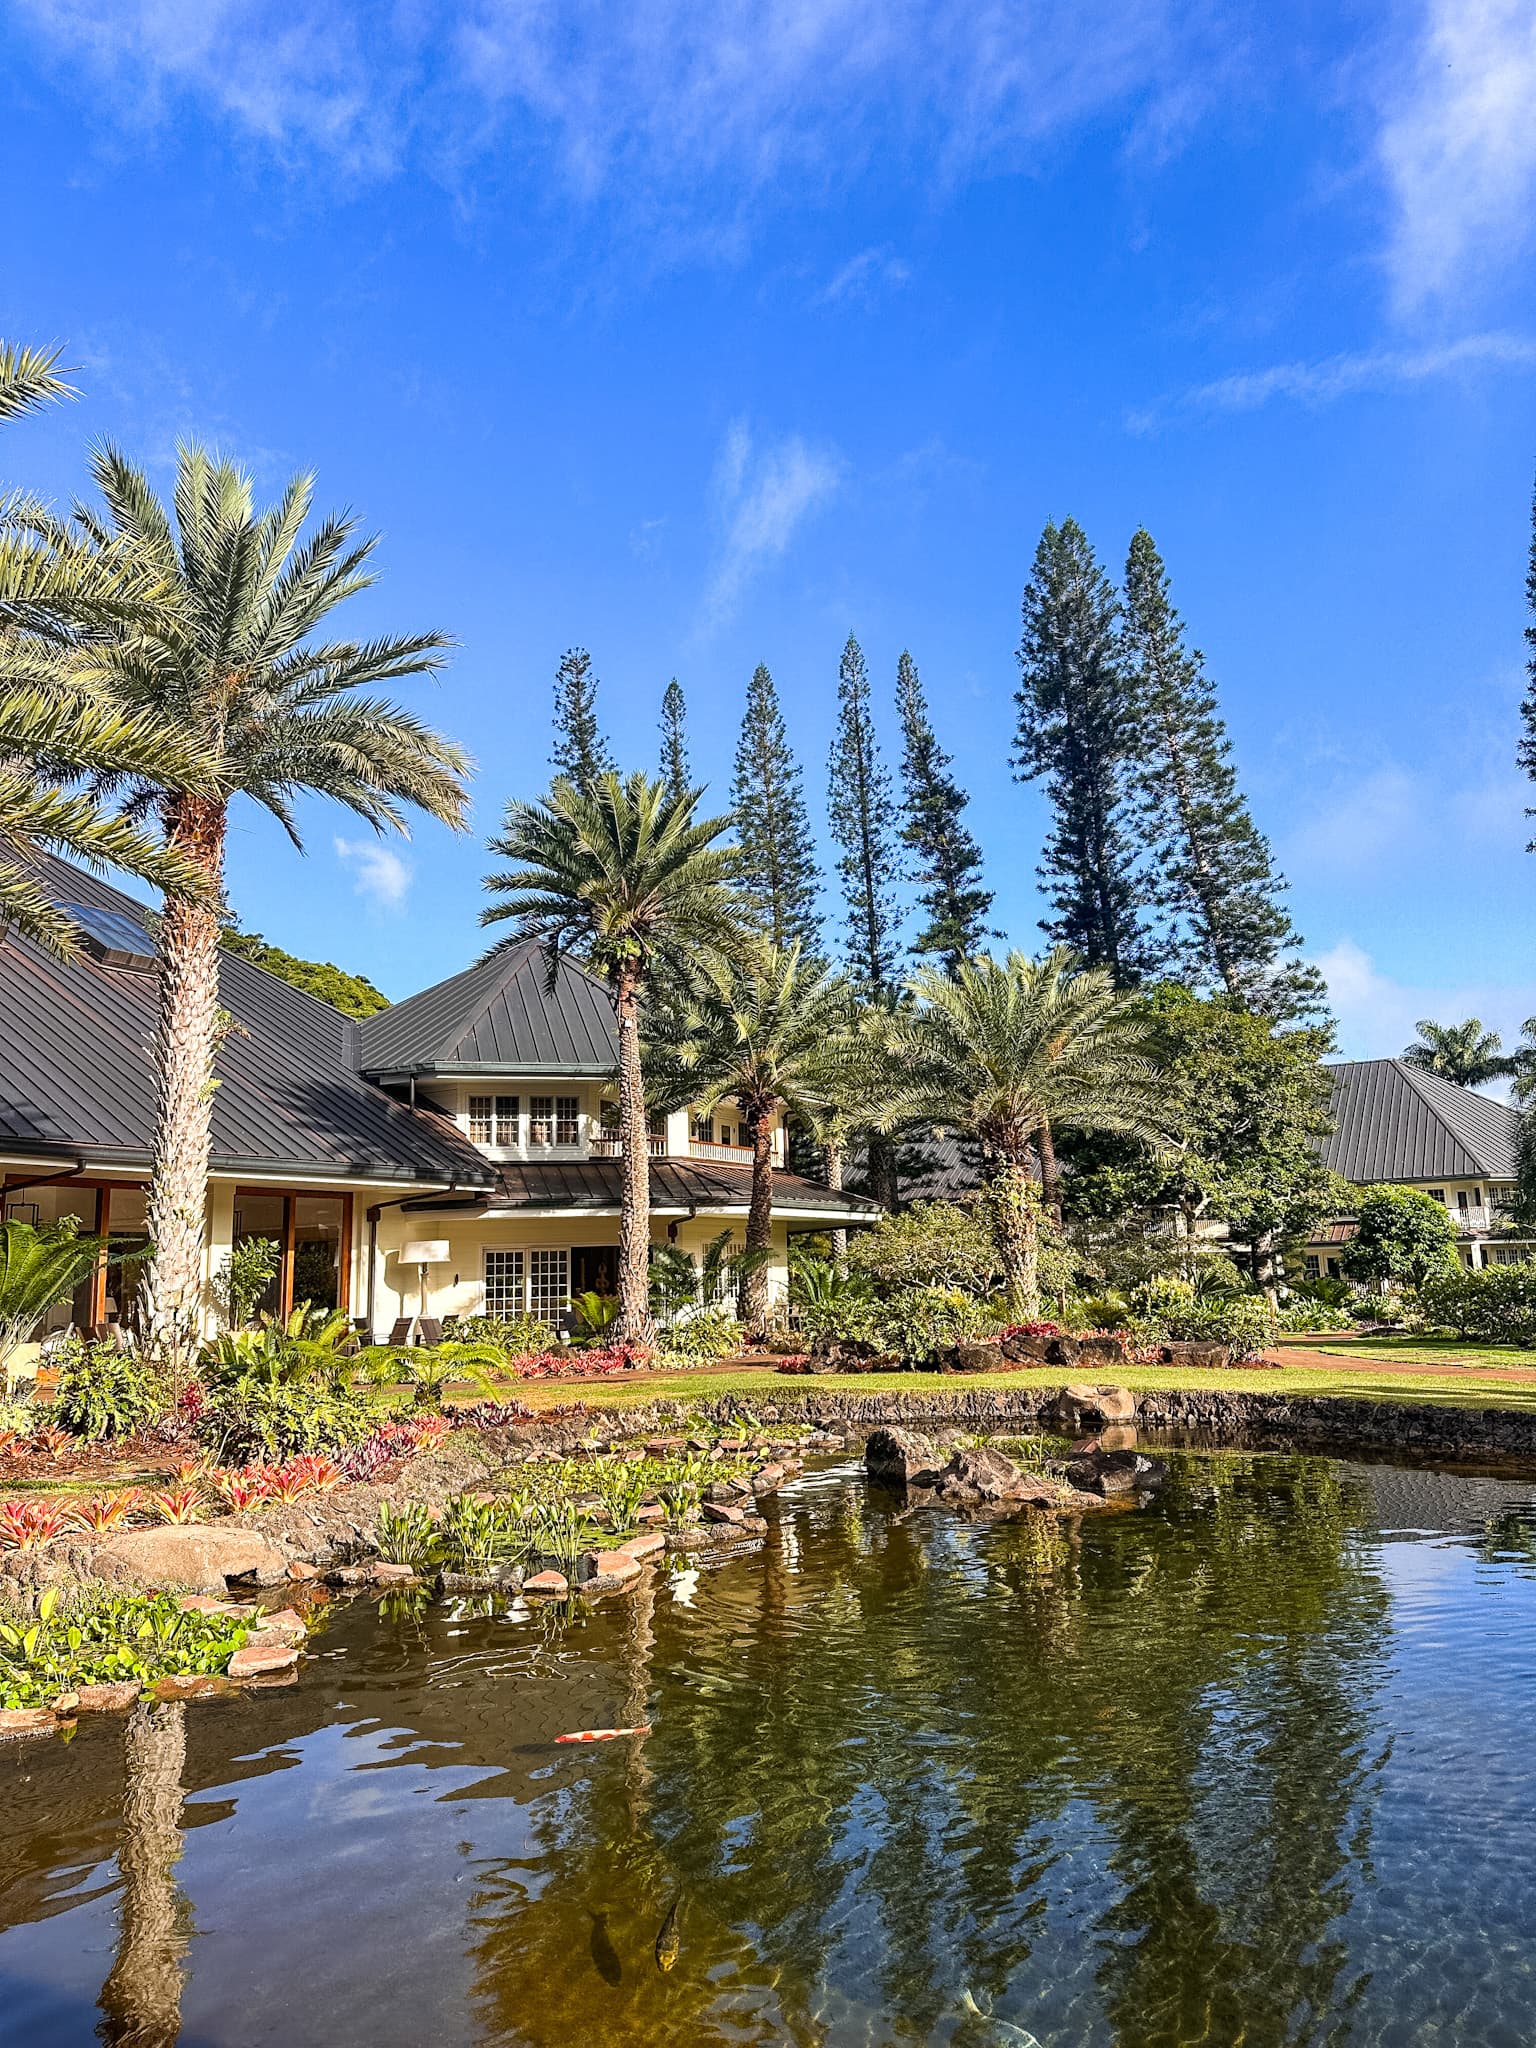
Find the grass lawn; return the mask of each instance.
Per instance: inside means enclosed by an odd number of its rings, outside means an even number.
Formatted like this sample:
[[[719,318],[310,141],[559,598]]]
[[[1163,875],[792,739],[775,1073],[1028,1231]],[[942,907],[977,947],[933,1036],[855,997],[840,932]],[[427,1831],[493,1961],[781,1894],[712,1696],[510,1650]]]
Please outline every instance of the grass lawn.
[[[1500,1345],[1480,1345],[1449,1337],[1402,1336],[1370,1337],[1320,1336],[1296,1339],[1297,1346],[1343,1358],[1377,1359],[1397,1364],[1511,1368],[1536,1372],[1536,1350]]]
[[[1002,1373],[957,1375],[928,1372],[814,1377],[779,1375],[771,1370],[724,1365],[631,1375],[621,1380],[537,1381],[510,1386],[507,1393],[538,1409],[581,1403],[614,1410],[664,1399],[705,1402],[730,1394],[745,1397],[750,1403],[790,1405],[817,1395],[907,1395],[934,1392],[957,1397],[969,1389],[1054,1388],[1073,1376],[1057,1368],[1030,1368]],[[1536,1409],[1536,1379],[1526,1384],[1466,1373],[1370,1372],[1370,1358],[1360,1355],[1360,1363],[1331,1369],[1308,1364],[1197,1373],[1168,1367],[1125,1367],[1113,1377],[1136,1391],[1188,1389],[1320,1395],[1388,1401],[1426,1401],[1472,1408]],[[1536,1356],[1515,1354],[1529,1368],[1536,1366]]]

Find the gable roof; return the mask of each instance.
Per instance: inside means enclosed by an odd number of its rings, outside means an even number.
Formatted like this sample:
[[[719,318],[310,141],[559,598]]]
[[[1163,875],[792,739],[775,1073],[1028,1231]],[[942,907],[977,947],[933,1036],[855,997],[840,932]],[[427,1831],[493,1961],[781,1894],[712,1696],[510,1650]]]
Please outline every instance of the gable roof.
[[[484,1186],[494,1178],[489,1164],[445,1118],[395,1100],[356,1071],[356,1024],[330,1006],[235,953],[220,950],[218,1000],[235,1024],[217,1050],[210,1164],[215,1172],[290,1172],[297,1176]],[[150,1158],[157,1087],[150,1050],[157,1014],[156,975],[106,965],[87,954],[63,963],[11,931],[0,944],[0,1152],[106,1165],[140,1166]],[[119,890],[68,863],[42,856],[36,868],[52,899],[116,913],[147,934],[148,911]]]
[[[1334,1064],[1330,1116],[1335,1129],[1320,1147],[1323,1163],[1356,1184],[1467,1179],[1514,1180],[1517,1174],[1520,1118],[1505,1104],[1393,1058]]]
[[[577,963],[561,956],[553,990],[548,985],[546,955],[538,941],[523,941],[496,952],[483,961],[364,1020],[360,1033],[359,1067],[366,1074],[608,1074],[616,1069],[619,1043],[607,986]]]

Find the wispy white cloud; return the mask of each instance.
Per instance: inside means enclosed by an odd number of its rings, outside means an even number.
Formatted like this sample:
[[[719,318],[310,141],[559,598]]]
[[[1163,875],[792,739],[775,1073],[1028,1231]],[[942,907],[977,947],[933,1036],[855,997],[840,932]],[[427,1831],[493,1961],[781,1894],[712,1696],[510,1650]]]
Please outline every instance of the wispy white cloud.
[[[354,873],[354,892],[381,910],[393,911],[401,908],[413,878],[413,871],[409,863],[381,840],[350,840],[337,836],[334,840],[335,851],[340,861]]]
[[[715,472],[714,493],[724,533],[720,553],[705,594],[702,625],[706,631],[726,623],[748,582],[768,562],[783,555],[803,523],[838,490],[846,467],[836,449],[813,447],[795,433],[759,450],[745,421],[736,421],[728,430]]]
[[[1443,344],[1415,349],[1377,349],[1341,354],[1312,361],[1299,360],[1231,374],[1193,387],[1131,415],[1127,424],[1136,432],[1152,431],[1175,415],[1251,412],[1277,400],[1319,407],[1352,395],[1413,387],[1433,379],[1500,369],[1536,368],[1536,339],[1503,331],[1467,335]]]
[[[1536,9],[1529,0],[1426,0],[1423,32],[1410,65],[1389,94],[1378,146],[1395,214],[1387,259],[1397,305],[1407,312],[1483,277],[1530,245],[1536,184]]]
[[[568,187],[587,196],[611,187],[628,201],[657,196],[725,217],[743,193],[774,192],[791,172],[838,181],[877,161],[885,172],[915,162],[927,178],[1033,161],[1039,146],[1087,121],[1114,118],[1132,144],[1150,134],[1166,150],[1231,83],[1246,58],[1247,8],[1160,0],[678,0],[623,7],[588,0],[418,0],[385,8],[341,0],[187,0],[15,0],[41,39],[77,66],[116,85],[109,102],[122,118],[150,118],[174,96],[193,93],[245,132],[280,148],[326,148],[357,169],[385,169],[416,134],[452,143],[456,159],[507,143],[554,158]]]
[[[1523,1021],[1536,1010],[1536,981],[1421,983],[1400,980],[1378,967],[1372,956],[1349,936],[1315,957],[1327,983],[1332,1005],[1339,1022],[1340,1047],[1346,1058],[1395,1057],[1414,1038],[1420,1018],[1450,1024],[1474,1015],[1501,1034],[1507,1047],[1516,1044]]]
[[[911,266],[886,247],[871,247],[860,251],[846,262],[816,295],[817,303],[833,304],[874,300],[883,290],[901,287],[911,279]]]

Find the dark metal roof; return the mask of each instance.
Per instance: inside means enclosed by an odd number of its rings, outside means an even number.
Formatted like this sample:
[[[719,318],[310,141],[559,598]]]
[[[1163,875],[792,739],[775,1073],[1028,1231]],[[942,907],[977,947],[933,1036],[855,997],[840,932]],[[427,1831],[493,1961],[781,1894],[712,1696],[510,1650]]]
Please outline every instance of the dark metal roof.
[[[331,1007],[237,954],[220,953],[219,1001],[234,1023],[217,1051],[211,1163],[215,1171],[287,1172],[307,1176],[487,1185],[490,1165],[443,1117],[398,1102],[359,1075],[354,1062],[356,1025]],[[12,933],[0,945],[0,1151],[129,1166],[148,1161],[154,1120],[155,1080],[150,1054],[159,991],[155,975],[108,967],[87,955],[64,964]],[[71,865],[45,858],[36,865],[54,899],[115,913],[143,933],[147,912],[119,891]]]
[[[1520,1119],[1510,1106],[1395,1059],[1340,1063],[1330,1068],[1333,1080],[1330,1114],[1334,1129],[1320,1149],[1324,1164],[1356,1184],[1472,1179],[1515,1180]]]
[[[498,1163],[496,1189],[487,1206],[509,1210],[552,1207],[617,1211],[620,1203],[620,1161],[614,1158],[574,1162]],[[750,1196],[751,1167],[720,1164],[661,1158],[649,1161],[651,1202],[655,1211],[696,1209],[701,1212],[746,1209]],[[774,1172],[773,1211],[836,1211],[854,1219],[878,1220],[880,1205],[865,1197],[832,1191],[790,1173]]]
[[[617,1067],[618,1041],[611,999],[604,984],[573,961],[561,958],[553,988],[548,987],[546,954],[535,941],[516,944],[364,1021],[360,1036],[360,1068],[369,1074],[498,1073],[608,1074]]]

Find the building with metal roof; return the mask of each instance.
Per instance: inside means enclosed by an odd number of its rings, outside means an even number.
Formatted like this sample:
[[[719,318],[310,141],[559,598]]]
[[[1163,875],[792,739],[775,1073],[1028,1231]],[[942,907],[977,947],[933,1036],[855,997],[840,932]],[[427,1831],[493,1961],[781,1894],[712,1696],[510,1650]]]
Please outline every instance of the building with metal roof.
[[[1323,1163],[1361,1189],[1384,1184],[1418,1187],[1446,1205],[1457,1226],[1459,1255],[1466,1266],[1522,1261],[1534,1255],[1531,1241],[1510,1231],[1505,1213],[1517,1179],[1521,1118],[1510,1105],[1395,1058],[1331,1064],[1330,1133],[1319,1146]],[[1308,1271],[1336,1277],[1342,1273],[1342,1247],[1354,1233],[1354,1220],[1345,1216],[1320,1226],[1307,1247]]]
[[[359,1023],[235,952],[220,953],[219,1002],[228,1022],[217,1049],[206,1248],[210,1314],[224,1285],[222,1270],[236,1245],[259,1236],[279,1247],[269,1304],[282,1312],[301,1299],[340,1307],[379,1333],[416,1309],[433,1316],[532,1311],[558,1321],[576,1291],[612,1288],[616,1270],[620,1154],[615,1103],[616,1031],[605,985],[564,958],[552,978],[538,946],[517,944]],[[107,883],[62,862],[39,864],[55,901],[76,907],[86,942],[77,958],[61,962],[13,932],[0,940],[0,1181],[8,1214],[39,1222],[73,1215],[84,1228],[129,1238],[142,1231],[156,1106],[153,914]],[[654,1233],[699,1256],[710,1239],[744,1229],[752,1179],[750,1136],[728,1106],[705,1119],[684,1110],[653,1120],[649,1143]],[[872,1222],[879,1207],[786,1172],[783,1130],[774,1131],[774,1280],[786,1287],[789,1230]],[[83,1327],[132,1315],[140,1264],[114,1255],[66,1310]]]

